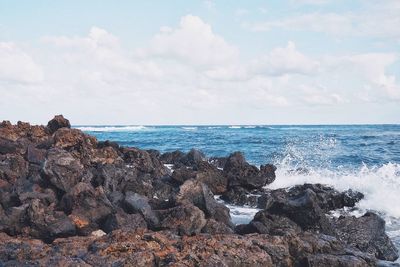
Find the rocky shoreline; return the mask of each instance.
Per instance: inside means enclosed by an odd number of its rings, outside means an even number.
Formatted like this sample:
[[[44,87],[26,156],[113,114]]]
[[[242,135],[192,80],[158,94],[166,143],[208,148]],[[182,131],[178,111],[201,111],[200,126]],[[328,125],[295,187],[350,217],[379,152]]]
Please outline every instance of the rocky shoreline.
[[[307,184],[285,189],[269,190],[263,188],[274,181],[276,167],[270,164],[263,165],[258,168],[248,163],[239,151],[224,158],[208,158],[196,149],[186,153],[178,151],[162,154],[158,151],[124,147],[110,141],[101,142],[77,129],[72,129],[68,120],[60,115],[49,121],[47,126],[32,126],[28,123],[18,122],[15,126],[4,120],[0,125],[0,266],[400,266],[392,262],[398,258],[398,252],[385,232],[385,221],[376,214],[369,212],[358,218],[351,216],[331,217],[328,212],[346,207],[353,207],[364,197],[361,193],[350,190],[341,192],[320,184]],[[261,209],[250,223],[238,225],[232,223],[229,210],[225,205],[215,200],[215,194],[229,204],[254,206]]]

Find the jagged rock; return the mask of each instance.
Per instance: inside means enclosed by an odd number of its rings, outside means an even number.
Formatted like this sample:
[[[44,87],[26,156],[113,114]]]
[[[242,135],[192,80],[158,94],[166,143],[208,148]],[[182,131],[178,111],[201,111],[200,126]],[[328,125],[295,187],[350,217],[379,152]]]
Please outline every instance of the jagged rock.
[[[195,149],[191,149],[188,153],[184,153],[180,151],[176,151],[170,152],[165,153],[160,156],[160,160],[165,164],[172,164],[176,167],[178,168],[183,166],[190,167],[194,167],[201,162],[205,161],[207,160],[204,154],[200,151]]]
[[[280,200],[274,201],[268,209],[266,209],[269,213],[277,215],[284,216],[290,219],[300,226],[304,230],[319,230],[323,232],[328,234],[332,234],[333,230],[331,225],[327,217],[322,210],[318,204],[317,196],[315,192],[310,189],[306,189],[302,194],[284,200]]]
[[[79,182],[84,170],[83,165],[69,153],[63,150],[55,148],[56,149],[50,149],[47,154],[46,160],[43,167],[43,172],[47,177],[50,183],[56,187],[64,192],[68,192]]]
[[[343,241],[356,247],[362,251],[372,253],[379,259],[392,261],[396,260],[399,256],[398,252],[394,245],[386,234],[385,231],[385,221],[373,212],[368,212],[361,217],[357,218],[353,216],[349,217],[341,217],[335,221],[335,230]]]
[[[149,226],[153,228],[158,227],[159,223],[159,220],[157,216],[149,204],[149,201],[147,197],[139,195],[139,194],[132,192],[126,192],[124,200],[125,205],[128,211],[132,213],[138,213],[142,214],[144,218],[149,225]]]
[[[190,203],[196,206],[202,210],[205,214],[207,218],[212,218],[229,226],[233,226],[230,218],[229,209],[222,204],[217,202],[209,188],[201,182],[196,180],[187,180],[180,188],[180,190],[176,197],[176,203],[183,204]]]
[[[195,169],[196,173],[195,175],[195,179],[200,181],[207,185],[213,193],[218,195],[223,193],[227,190],[228,182],[228,178],[224,175],[223,175],[222,171],[205,161],[202,161],[197,163]]]
[[[31,145],[27,147],[26,158],[29,163],[32,163],[40,165],[44,162],[46,155],[46,150],[37,148],[32,145]]]
[[[108,216],[103,225],[103,230],[108,233],[115,230],[120,229],[125,231],[141,229],[147,229],[147,225],[146,222],[141,214],[128,214],[121,210],[118,210],[117,212]]]
[[[246,205],[254,207],[257,206],[258,196],[258,194],[256,195],[249,193],[252,192],[242,187],[236,186],[230,188],[225,192],[221,195],[221,199],[230,204],[237,205],[241,206]]]
[[[79,234],[87,235],[96,230],[100,229],[106,218],[113,213],[113,207],[112,205],[106,196],[102,187],[93,188],[90,184],[81,182],[75,185],[68,193],[64,195],[60,203],[60,207],[71,219],[76,227]]]
[[[265,210],[257,213],[254,218],[249,224],[243,225],[237,225],[235,228],[235,232],[239,234],[244,234],[255,233],[275,235],[297,234],[297,233],[301,232],[301,228],[294,222],[287,217],[270,214]]]
[[[7,154],[11,154],[16,153],[17,149],[15,142],[2,138],[0,138],[0,154],[4,154],[3,155]]]
[[[186,204],[178,206],[166,210],[158,211],[159,217],[161,218],[160,223],[160,228],[164,229],[168,229],[180,235],[186,235],[199,234],[203,228],[206,224],[206,220],[204,214],[200,209],[193,205],[189,204]]]
[[[206,225],[201,229],[202,233],[213,234],[211,235],[220,234],[232,234],[235,232],[231,229],[233,228],[228,227],[225,223],[219,222],[213,219],[208,219]]]
[[[0,179],[7,181],[12,184],[13,184],[20,178],[26,178],[28,174],[28,164],[24,159],[22,156],[18,155],[9,154],[7,155],[0,155]]]
[[[71,127],[69,120],[64,118],[63,115],[56,115],[53,119],[48,122],[47,127],[48,130],[51,134],[55,132],[59,129],[64,127],[69,128]]]
[[[160,178],[168,173],[165,166],[159,161],[159,159],[153,156],[145,150],[141,150],[136,148],[123,148],[124,159],[127,164],[136,169],[140,172],[144,173],[148,173],[153,178]]]
[[[275,173],[276,167],[272,165],[262,165],[259,170],[258,168],[246,162],[244,156],[239,152],[235,152],[229,156],[226,163],[224,167],[224,172],[227,176],[229,180],[229,186],[241,186],[250,189],[255,189],[263,187],[267,184],[272,183],[275,179]]]

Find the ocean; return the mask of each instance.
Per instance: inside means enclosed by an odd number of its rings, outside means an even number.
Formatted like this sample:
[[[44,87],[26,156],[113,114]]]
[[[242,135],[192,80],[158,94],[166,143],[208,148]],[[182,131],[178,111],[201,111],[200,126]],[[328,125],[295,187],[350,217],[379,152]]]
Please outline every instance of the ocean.
[[[249,162],[256,165],[267,163],[274,163],[277,167],[277,178],[268,188],[281,188],[306,183],[321,183],[330,185],[339,190],[353,189],[364,193],[365,197],[357,206],[357,210],[347,211],[337,211],[331,215],[336,216],[343,212],[350,212],[354,215],[360,216],[367,210],[375,211],[385,218],[387,232],[400,250],[400,125],[291,125],[269,126],[233,125],[231,126],[74,126],[87,133],[95,136],[100,140],[109,140],[116,141],[121,145],[138,147],[144,149],[156,149],[162,152],[178,150],[187,151],[193,148],[201,150],[208,156],[226,156],[235,151],[242,151]],[[238,207],[230,206],[233,219],[237,222],[249,221],[258,210],[247,207]]]

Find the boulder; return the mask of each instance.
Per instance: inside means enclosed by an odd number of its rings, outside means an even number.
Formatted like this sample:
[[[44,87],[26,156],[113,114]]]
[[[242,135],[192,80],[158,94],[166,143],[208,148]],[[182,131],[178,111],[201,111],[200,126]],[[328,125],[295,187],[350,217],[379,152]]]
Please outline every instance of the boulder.
[[[124,231],[128,231],[142,229],[147,229],[147,225],[146,222],[141,214],[130,214],[126,213],[122,210],[118,210],[117,212],[112,214],[107,217],[103,225],[102,224],[102,229],[107,233],[108,233],[115,230],[120,229]]]
[[[256,189],[261,188],[266,185],[273,182],[275,179],[275,173],[276,167],[272,165],[262,165],[259,170],[256,166],[251,165],[245,161],[243,154],[239,152],[235,152],[229,156],[227,160],[223,170],[225,174],[228,178],[230,187],[235,186],[241,186],[250,189]]]
[[[385,221],[380,217],[374,213],[368,212],[361,217],[357,218],[353,216],[349,217],[341,217],[336,220],[334,224],[337,233],[340,238],[347,243],[365,252],[373,253],[375,257],[382,260],[395,261],[399,256],[398,252],[396,248],[385,232]]]
[[[237,225],[235,228],[235,232],[239,234],[259,233],[260,234],[279,235],[297,234],[301,232],[301,228],[294,222],[288,218],[283,216],[275,215],[271,214],[264,210],[265,211],[260,211],[256,214],[254,218],[249,224],[243,225]]]
[[[228,183],[228,179],[224,174],[223,176],[223,172],[214,166],[205,161],[201,161],[196,164],[195,171],[196,171],[195,178],[195,179],[200,181],[207,185],[212,192],[217,195],[224,193],[227,189]]]
[[[66,128],[70,128],[71,126],[69,120],[64,118],[63,115],[56,115],[53,119],[48,122],[47,126],[47,130],[52,134],[58,130],[58,129],[66,127]]]
[[[199,234],[203,228],[206,224],[206,220],[204,214],[200,209],[193,205],[189,204],[182,204],[184,205],[177,206],[170,209],[159,211],[158,212],[160,218],[160,229],[168,229],[179,235],[188,235]]]
[[[251,194],[251,191],[239,186],[233,186],[235,187],[230,187],[227,191],[222,194],[220,198],[226,202],[233,205],[237,205],[241,206],[246,205],[250,206],[255,207],[257,206],[258,196],[258,194]]]
[[[180,204],[184,204],[189,203],[194,205],[203,211],[207,219],[208,218],[212,218],[219,222],[221,222],[231,227],[233,226],[230,216],[229,212],[229,208],[222,204],[217,202],[214,197],[210,189],[206,185],[199,181],[195,180],[187,180],[180,188],[180,190],[176,197],[175,202]]]
[[[61,149],[55,148],[48,151],[45,162],[43,168],[43,172],[46,176],[51,184],[60,190],[64,192],[68,192],[79,182],[82,175],[84,171],[84,168],[80,161],[75,158],[69,153]]]
[[[205,225],[202,229],[201,232],[213,235],[218,234],[232,234],[235,232],[231,229],[233,228],[228,227],[225,223],[219,222],[213,219],[208,219]]]
[[[331,225],[327,217],[323,211],[318,204],[317,196],[315,192],[310,189],[306,189],[302,194],[286,199],[274,201],[266,211],[271,214],[273,214],[286,217],[293,221],[297,224],[304,230],[314,230],[321,231],[327,234],[333,234],[333,230]]]
[[[106,196],[102,187],[93,188],[90,184],[80,182],[74,186],[71,190],[62,197],[60,204],[60,209],[66,213],[73,222],[76,227],[78,234],[88,235],[92,232],[101,228],[105,220],[114,212],[114,208]]]
[[[139,194],[132,192],[128,192],[127,191],[124,199],[124,203],[128,212],[133,213],[140,213],[144,218],[150,227],[153,228],[158,227],[159,223],[159,220],[157,216],[149,204],[149,201],[147,197],[139,195]]]
[[[23,157],[19,155],[8,154],[6,155],[0,155],[0,179],[3,180],[7,181],[12,184],[14,184],[17,180],[21,178],[22,179],[26,178],[28,175],[28,164],[24,159]]]

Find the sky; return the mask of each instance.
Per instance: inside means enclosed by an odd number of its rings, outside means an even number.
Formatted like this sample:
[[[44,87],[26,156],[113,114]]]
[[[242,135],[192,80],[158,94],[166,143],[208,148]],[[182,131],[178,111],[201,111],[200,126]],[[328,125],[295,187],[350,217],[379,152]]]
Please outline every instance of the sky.
[[[0,0],[0,120],[21,121],[44,124],[56,114],[62,114],[76,125],[83,125],[252,124],[351,124],[400,123],[400,0],[299,0],[241,1],[222,0],[130,1],[126,0],[112,1],[93,0],[45,1]]]

